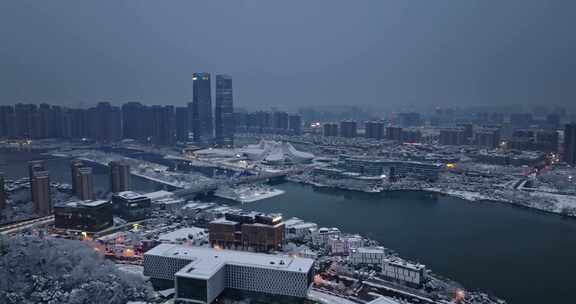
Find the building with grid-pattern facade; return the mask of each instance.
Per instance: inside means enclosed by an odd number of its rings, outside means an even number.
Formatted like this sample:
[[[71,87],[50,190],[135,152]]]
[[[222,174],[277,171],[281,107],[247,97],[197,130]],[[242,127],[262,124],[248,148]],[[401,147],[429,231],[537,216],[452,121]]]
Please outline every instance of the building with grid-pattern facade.
[[[175,303],[212,303],[224,289],[230,288],[238,290],[302,298],[307,296],[308,290],[313,280],[313,266],[314,260],[305,258],[281,255],[275,255],[227,250],[217,250],[211,248],[164,244],[160,244],[144,254],[144,274],[154,279],[174,280],[176,292]]]

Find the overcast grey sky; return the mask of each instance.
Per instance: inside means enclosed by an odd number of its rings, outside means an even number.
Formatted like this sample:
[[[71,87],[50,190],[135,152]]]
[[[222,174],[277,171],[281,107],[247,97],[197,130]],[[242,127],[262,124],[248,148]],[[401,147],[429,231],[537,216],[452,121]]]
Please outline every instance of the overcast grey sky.
[[[545,104],[571,105],[576,99],[576,1],[566,0],[438,0],[308,1],[241,0],[219,1],[132,1],[110,0],[88,1],[51,1],[2,0],[0,6],[0,103],[31,102],[47,102],[72,106],[89,105],[101,100],[117,103],[136,99],[148,104],[184,104],[192,98],[191,73],[197,71],[230,73],[234,78],[236,106],[251,108],[275,106],[288,109],[304,105],[375,105],[384,107],[402,105]]]

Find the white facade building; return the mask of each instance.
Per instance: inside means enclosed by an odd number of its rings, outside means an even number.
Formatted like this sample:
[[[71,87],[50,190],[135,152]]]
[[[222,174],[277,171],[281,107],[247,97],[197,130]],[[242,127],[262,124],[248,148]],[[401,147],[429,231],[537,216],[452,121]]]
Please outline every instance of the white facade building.
[[[298,239],[303,239],[307,238],[311,236],[313,231],[317,230],[318,228],[317,224],[313,223],[305,222],[303,220],[296,218],[292,218],[284,221],[285,227],[285,236],[287,240]]]
[[[144,275],[155,279],[174,280],[176,292],[175,301],[183,303],[212,303],[224,289],[229,288],[278,295],[297,297],[306,297],[309,288],[313,281],[313,266],[314,260],[305,258],[281,255],[273,255],[227,250],[217,250],[211,248],[161,244],[144,254]]]
[[[389,258],[385,258],[382,262],[382,275],[390,279],[416,286],[421,286],[425,282],[426,276],[426,268],[424,265],[411,263],[400,259]]]
[[[364,240],[359,236],[329,236],[327,243],[328,248],[329,248],[332,254],[342,254],[349,255],[354,249],[361,248],[364,244]]]
[[[337,228],[325,228],[323,227],[312,232],[312,240],[314,245],[319,246],[328,246],[328,239],[331,237],[340,237],[341,233],[339,229]]]
[[[372,248],[363,247],[352,250],[349,258],[350,262],[355,265],[382,265],[383,261],[385,257],[385,252],[383,248]]]

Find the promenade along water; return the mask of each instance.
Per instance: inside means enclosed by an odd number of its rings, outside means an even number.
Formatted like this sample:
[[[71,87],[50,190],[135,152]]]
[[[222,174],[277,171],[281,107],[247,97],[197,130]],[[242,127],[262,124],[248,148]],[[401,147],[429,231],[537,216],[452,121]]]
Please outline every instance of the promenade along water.
[[[358,233],[374,239],[404,256],[426,264],[437,273],[455,280],[470,288],[476,288],[493,293],[513,304],[570,303],[576,302],[573,298],[576,268],[576,220],[496,203],[474,203],[442,195],[411,191],[392,192],[383,194],[370,194],[330,189],[321,189],[293,183],[285,183],[274,187],[284,190],[287,194],[264,200],[242,205],[244,209],[266,212],[281,212],[285,217],[296,216],[323,226],[336,226],[345,232]],[[26,177],[28,160],[42,158],[38,153],[0,151],[0,160],[9,178]],[[69,159],[52,159],[46,162],[54,181],[69,182]],[[105,189],[108,185],[107,167],[95,166],[95,189]],[[142,191],[153,191],[162,187],[146,180],[134,178],[134,189]]]

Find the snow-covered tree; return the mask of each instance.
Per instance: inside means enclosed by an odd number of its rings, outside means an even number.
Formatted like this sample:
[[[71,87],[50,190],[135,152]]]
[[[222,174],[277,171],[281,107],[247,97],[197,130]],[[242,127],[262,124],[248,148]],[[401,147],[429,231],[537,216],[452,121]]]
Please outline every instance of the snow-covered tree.
[[[130,300],[148,300],[151,296],[151,287],[138,276],[120,271],[114,264],[106,260],[97,252],[85,243],[61,239],[47,238],[42,238],[31,236],[19,236],[8,239],[4,238],[4,254],[0,255],[0,303],[80,303],[84,304],[93,303],[125,303]]]

